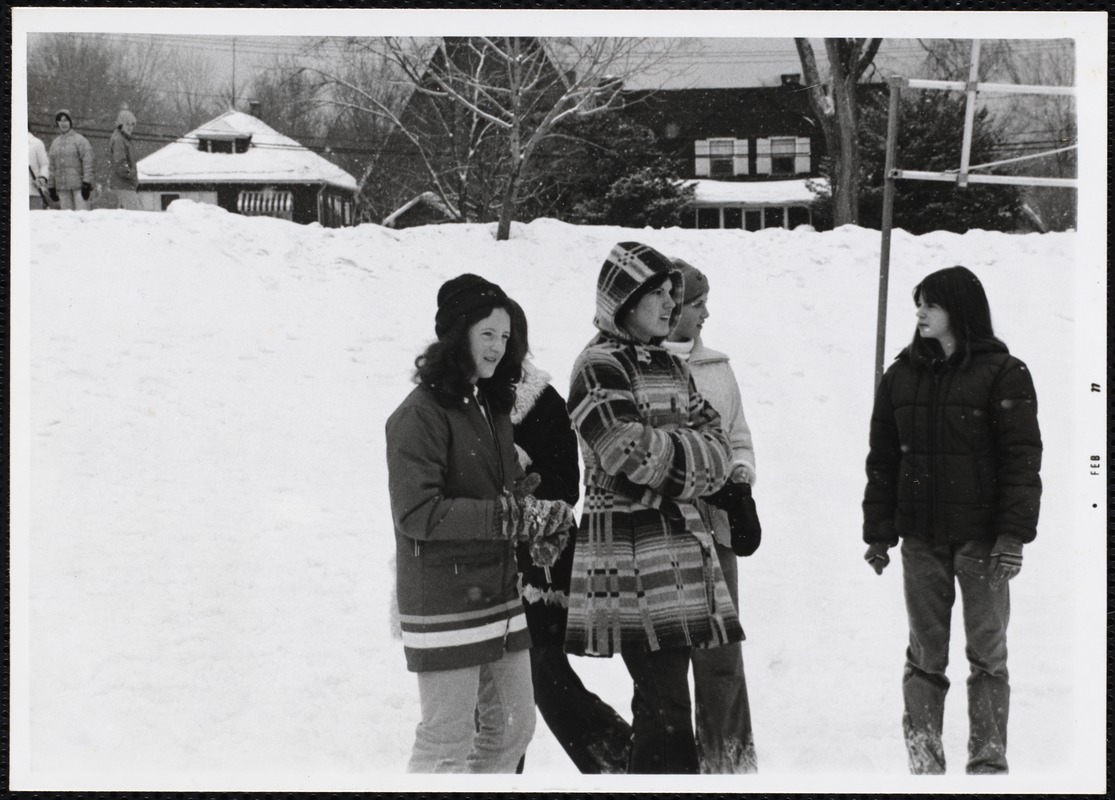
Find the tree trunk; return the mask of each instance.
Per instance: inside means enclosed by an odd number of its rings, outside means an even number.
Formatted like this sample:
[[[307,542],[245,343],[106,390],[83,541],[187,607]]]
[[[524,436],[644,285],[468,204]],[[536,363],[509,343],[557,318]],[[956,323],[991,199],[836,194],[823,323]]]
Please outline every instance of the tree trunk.
[[[858,224],[859,177],[860,165],[855,90],[855,80],[848,75],[838,82],[834,79],[834,102],[837,121],[839,156],[837,170],[839,175],[834,192],[834,225]]]
[[[825,43],[831,67],[831,88],[837,138],[835,157],[835,170],[833,190],[834,227],[849,224],[858,224],[858,192],[859,159],[855,85],[857,81],[859,72],[857,65],[860,55],[860,45],[845,39],[826,39]]]
[[[511,223],[515,214],[518,201],[518,193],[520,173],[520,167],[516,166],[508,176],[503,195],[503,200],[497,230],[496,241],[505,241],[509,239]]]

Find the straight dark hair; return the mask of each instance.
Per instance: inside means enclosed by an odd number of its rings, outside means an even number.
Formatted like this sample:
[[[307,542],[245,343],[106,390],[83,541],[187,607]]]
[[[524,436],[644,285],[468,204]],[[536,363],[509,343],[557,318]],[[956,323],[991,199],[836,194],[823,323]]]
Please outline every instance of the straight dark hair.
[[[526,353],[525,341],[515,331],[513,301],[484,305],[457,319],[444,334],[415,359],[414,382],[431,388],[442,405],[447,407],[457,404],[472,395],[471,377],[477,368],[471,353],[468,334],[471,327],[491,314],[494,309],[503,308],[512,320],[511,331],[504,355],[491,378],[479,380],[477,384],[492,410],[497,413],[509,413],[515,398],[515,386],[521,378],[521,366]]]
[[[920,300],[941,307],[949,316],[949,328],[957,343],[957,353],[962,354],[962,361],[968,361],[974,345],[990,345],[996,349],[1007,350],[1006,345],[995,336],[992,325],[990,307],[982,284],[976,275],[964,266],[958,265],[928,274],[915,288],[912,293],[915,306]],[[937,340],[923,337],[915,327],[913,339],[907,350],[911,363],[918,365],[946,358],[943,349]]]

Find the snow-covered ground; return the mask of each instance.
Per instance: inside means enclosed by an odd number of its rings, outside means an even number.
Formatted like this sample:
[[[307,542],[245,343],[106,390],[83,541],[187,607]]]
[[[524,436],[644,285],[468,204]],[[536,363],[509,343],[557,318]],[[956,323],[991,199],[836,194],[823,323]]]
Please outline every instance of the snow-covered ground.
[[[371,226],[337,230],[241,216],[181,200],[165,213],[33,213],[26,262],[15,262],[13,372],[13,785],[29,788],[348,789],[586,788],[727,791],[1102,791],[1105,767],[1104,477],[1089,477],[1089,454],[1104,453],[1102,384],[1105,276],[1103,253],[1084,253],[1076,234],[894,234],[887,361],[913,333],[911,287],[929,271],[962,262],[986,284],[998,332],[1031,367],[1040,400],[1045,489],[1039,535],[1012,587],[1010,777],[994,780],[963,777],[966,733],[963,636],[955,630],[946,731],[950,778],[908,778],[900,732],[900,681],[906,634],[898,564],[878,578],[862,561],[860,503],[872,391],[879,234],[870,230],[638,231],[540,221],[514,228],[512,241],[495,243],[491,226],[439,226],[397,231]],[[713,287],[705,341],[732,354],[756,444],[764,546],[740,567],[746,662],[761,773],[737,778],[592,779],[579,776],[541,721],[522,776],[480,780],[402,775],[418,715],[416,684],[388,627],[391,539],[382,424],[409,389],[414,356],[432,339],[436,288],[451,275],[473,271],[501,284],[529,314],[535,360],[565,393],[572,359],[591,335],[595,274],[614,241],[644,240],[705,269]],[[585,680],[629,718],[630,682],[619,659],[577,659]]]

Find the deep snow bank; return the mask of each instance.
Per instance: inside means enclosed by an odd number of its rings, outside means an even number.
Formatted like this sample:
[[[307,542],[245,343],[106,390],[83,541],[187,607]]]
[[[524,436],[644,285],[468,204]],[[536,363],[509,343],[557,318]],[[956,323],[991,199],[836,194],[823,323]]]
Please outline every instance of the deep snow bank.
[[[384,419],[409,389],[413,359],[433,335],[434,295],[442,280],[467,270],[495,280],[522,303],[529,317],[534,355],[564,395],[573,358],[591,335],[595,274],[612,243],[636,238],[702,267],[713,286],[705,340],[732,355],[758,452],[757,496],[767,533],[759,554],[740,565],[745,654],[762,773],[747,782],[751,789],[909,788],[898,722],[905,627],[898,568],[878,579],[861,561],[859,502],[872,391],[879,234],[870,230],[663,231],[576,227],[546,220],[515,227],[512,241],[494,242],[490,226],[435,226],[397,232],[372,226],[337,231],[240,216],[180,201],[165,214],[111,212],[31,215],[29,314],[29,531],[14,531],[16,567],[28,569],[27,773],[47,786],[107,784],[182,787],[398,788],[416,785],[401,775],[417,718],[417,688],[386,625],[391,539],[382,432]],[[1083,516],[1086,434],[1074,426],[1083,384],[1098,360],[1080,347],[1082,281],[1096,281],[1076,251],[1076,235],[933,234],[916,238],[895,232],[888,327],[888,361],[913,332],[911,288],[925,273],[960,262],[974,269],[987,285],[998,331],[1035,374],[1046,447],[1041,531],[1014,586],[1011,650],[1014,702],[1011,724],[1012,777],[995,789],[1069,786],[1082,775],[1102,776],[1102,570],[1099,519]],[[541,722],[525,775],[501,786],[584,786]],[[576,661],[588,683],[629,716],[629,680],[619,659]],[[963,641],[954,636],[954,693],[946,717],[947,753],[954,771],[964,764]],[[741,788],[706,778],[708,791]]]

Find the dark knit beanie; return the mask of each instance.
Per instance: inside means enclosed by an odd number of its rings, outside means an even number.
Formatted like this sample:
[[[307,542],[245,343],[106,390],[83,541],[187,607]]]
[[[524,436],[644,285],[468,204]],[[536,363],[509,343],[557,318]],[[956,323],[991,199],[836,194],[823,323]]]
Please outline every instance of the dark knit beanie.
[[[438,308],[435,319],[435,332],[439,339],[460,319],[475,311],[485,307],[492,308],[508,303],[509,299],[499,286],[473,274],[466,273],[445,282],[440,288],[437,295]]]
[[[673,266],[681,271],[684,281],[684,293],[683,302],[688,304],[709,291],[709,282],[706,276],[698,268],[679,258],[672,258]]]

